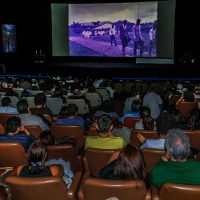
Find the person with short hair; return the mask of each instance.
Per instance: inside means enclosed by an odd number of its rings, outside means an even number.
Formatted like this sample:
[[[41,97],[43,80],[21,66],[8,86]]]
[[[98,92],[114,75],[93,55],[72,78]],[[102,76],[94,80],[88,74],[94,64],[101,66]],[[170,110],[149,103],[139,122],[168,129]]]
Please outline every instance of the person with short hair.
[[[17,104],[17,109],[19,113],[19,116],[22,122],[22,123],[24,126],[37,125],[41,128],[42,131],[47,130],[49,130],[49,126],[45,123],[46,122],[42,120],[42,118],[36,115],[31,114],[29,110],[29,106],[26,100],[25,99],[21,99]]]
[[[111,117],[105,114],[105,115],[100,116],[97,120],[96,129],[98,131],[99,135],[97,136],[87,136],[85,142],[85,149],[89,148],[87,147],[102,149],[120,149],[124,147],[125,146],[125,142],[121,137],[117,137],[113,136],[112,131],[113,130],[112,119]]]
[[[78,117],[78,108],[76,104],[69,104],[66,108],[65,110],[66,114],[66,118],[61,118],[57,119],[56,124],[61,125],[75,125],[79,126],[84,129],[85,128],[84,125],[85,122],[84,121],[81,117]]]
[[[176,121],[174,119],[171,114],[166,111],[165,111],[160,114],[156,121],[156,125],[158,133],[159,138],[157,139],[147,139],[140,133],[137,134],[137,137],[140,142],[142,145],[140,147],[141,149],[146,148],[164,149],[165,136],[170,129],[178,127],[177,126]]]
[[[46,107],[45,103],[46,105],[46,95],[43,93],[40,93],[36,94],[34,98],[35,108],[30,108],[31,113],[35,115],[37,115],[43,118],[44,118],[44,115],[48,115],[51,118],[56,120],[56,118],[50,109],[47,107]]]
[[[4,97],[3,99],[2,97],[1,103],[2,101],[2,106],[0,108],[0,113],[11,114],[16,114],[17,116],[18,112],[17,109],[11,106],[11,99],[8,97]]]
[[[35,138],[21,123],[21,121],[19,117],[16,116],[8,118],[6,125],[6,133],[4,134],[0,134],[0,142],[16,142],[21,144],[24,148],[27,152],[27,150],[29,146],[35,139]]]
[[[183,130],[179,129],[170,129],[165,137],[165,149],[166,153],[155,165],[152,170],[151,175],[151,179],[153,186],[159,188],[165,183],[172,183],[192,185],[199,185],[200,183],[200,162],[199,162],[195,160],[189,160],[188,157],[190,153],[190,142],[189,138],[185,132]]]
[[[140,118],[140,109],[142,105],[141,101],[139,100],[134,100],[131,107],[132,113],[126,114],[125,115],[121,117],[119,121],[122,123],[124,123],[125,119],[129,117],[136,118]]]

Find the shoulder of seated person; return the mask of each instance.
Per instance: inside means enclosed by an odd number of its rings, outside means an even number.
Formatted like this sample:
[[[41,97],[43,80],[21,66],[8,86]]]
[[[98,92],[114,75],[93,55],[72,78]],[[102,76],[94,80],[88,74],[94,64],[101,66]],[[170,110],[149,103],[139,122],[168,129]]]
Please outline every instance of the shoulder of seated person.
[[[56,176],[63,177],[64,173],[64,170],[62,165],[58,164],[54,164],[49,166],[52,174],[52,176]]]

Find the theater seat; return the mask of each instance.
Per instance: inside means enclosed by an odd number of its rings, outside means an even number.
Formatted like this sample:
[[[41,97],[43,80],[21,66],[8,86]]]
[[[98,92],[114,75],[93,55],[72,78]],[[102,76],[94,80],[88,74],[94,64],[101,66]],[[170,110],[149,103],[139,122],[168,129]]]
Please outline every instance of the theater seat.
[[[141,120],[140,119],[140,118],[131,117],[127,117],[126,119],[125,117],[124,124],[123,125],[130,128],[134,128],[136,123]]]
[[[157,193],[156,193],[154,188],[153,196],[153,199],[168,200],[199,200],[200,198],[200,186],[198,185],[188,185],[182,184],[170,183],[167,183],[163,184],[159,192],[159,196],[157,191]]]
[[[102,168],[106,165],[109,159],[115,150],[108,150],[92,148],[87,148],[84,155],[83,159],[84,165],[85,170],[90,172],[91,175],[95,177],[99,177],[99,173],[101,169]]]
[[[9,176],[5,178],[5,181],[8,185],[9,186],[12,198],[16,200],[69,200],[67,192],[67,188],[62,178],[58,177],[38,177],[32,178],[13,176]]]
[[[1,142],[0,145],[0,167],[16,167],[20,165],[27,165],[28,163],[27,156],[26,158],[26,153],[22,145],[18,143],[13,142],[5,143]]]
[[[193,102],[188,102],[180,101],[182,102],[178,102],[177,106],[177,110],[184,116],[182,117],[188,118],[190,114],[190,113],[193,109],[198,108],[198,103],[197,101]]]
[[[137,181],[131,180],[127,181],[121,180],[111,180],[92,178],[90,177],[85,180],[83,184],[82,184],[78,194],[79,200],[104,200],[108,198],[115,197],[120,200],[134,200],[132,199],[139,200],[151,199],[151,197],[147,190],[144,182],[142,181]]]
[[[157,162],[165,153],[164,149],[162,149],[164,150],[160,149],[144,148],[142,151],[142,153],[144,157],[144,159],[148,172],[151,172],[152,167],[157,163]]]

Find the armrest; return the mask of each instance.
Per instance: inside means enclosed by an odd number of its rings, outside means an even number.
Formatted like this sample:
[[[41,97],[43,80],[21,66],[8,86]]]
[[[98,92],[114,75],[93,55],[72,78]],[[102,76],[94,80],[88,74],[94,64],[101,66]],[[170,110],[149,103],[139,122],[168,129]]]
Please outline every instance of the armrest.
[[[80,185],[82,176],[82,172],[81,171],[77,171],[75,175],[71,185],[67,192],[68,194],[69,200],[75,200],[76,198],[77,193]]]
[[[90,178],[91,173],[90,175],[90,171],[85,171],[82,178],[79,191],[78,192],[78,198],[79,200],[83,200],[82,186],[84,184],[85,178],[86,180],[89,176]]]
[[[155,186],[151,186],[152,200],[159,200],[159,188],[158,190]]]
[[[150,188],[147,192],[145,199],[146,200],[151,200],[152,198],[151,197],[151,193]]]

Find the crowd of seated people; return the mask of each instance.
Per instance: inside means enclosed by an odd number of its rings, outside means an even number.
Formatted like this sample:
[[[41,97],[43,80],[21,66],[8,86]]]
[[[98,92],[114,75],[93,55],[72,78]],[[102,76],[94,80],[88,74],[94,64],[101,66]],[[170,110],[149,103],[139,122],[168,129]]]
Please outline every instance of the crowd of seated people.
[[[96,92],[95,87],[107,86],[107,80],[103,79],[99,81],[95,81],[93,87],[91,87],[91,80],[76,80],[68,82],[62,78],[58,80],[41,80],[34,83],[38,90],[43,90],[34,96],[35,108],[29,108],[27,101],[24,97],[31,96],[31,91],[27,94],[27,90],[32,90],[31,81],[19,81],[19,86],[25,89],[27,96],[23,96],[18,102],[16,106],[17,110],[16,117],[8,118],[4,134],[0,134],[0,142],[17,142],[23,145],[28,154],[29,166],[18,167],[18,176],[53,176],[54,172],[53,168],[54,164],[61,164],[64,170],[68,170],[68,175],[71,179],[66,181],[68,188],[73,180],[73,173],[69,174],[70,166],[60,160],[46,161],[47,145],[56,145],[56,141],[52,138],[51,127],[52,124],[63,125],[69,126],[74,125],[82,127],[84,131],[84,136],[83,141],[84,147],[80,154],[84,154],[87,148],[93,148],[111,150],[118,149],[111,157],[107,164],[100,172],[100,177],[104,179],[141,180],[145,182],[147,189],[152,185],[161,188],[162,184],[166,182],[171,182],[183,184],[199,185],[199,161],[190,161],[188,157],[191,151],[189,138],[184,130],[200,130],[200,112],[199,108],[195,108],[190,114],[188,118],[183,117],[176,109],[176,105],[169,105],[165,98],[165,92],[170,86],[175,87],[177,83],[165,83],[165,88],[155,88],[153,84],[137,82],[134,83],[134,87],[130,87],[129,93],[127,88],[123,90],[122,94],[118,93],[117,98],[123,99],[124,110],[127,110],[127,102],[130,101],[132,107],[131,111],[124,112],[124,116],[116,112],[113,103],[116,97],[114,92],[109,100],[102,102],[102,106],[95,109],[86,116],[79,114],[79,109],[77,105],[67,103],[67,99],[63,102],[63,106],[58,115],[52,113],[51,109],[46,106],[46,95],[51,95],[52,98],[56,96],[56,90],[62,91],[62,95],[68,95],[70,85],[70,93],[74,93],[73,88],[83,89],[84,93],[80,91],[80,96],[84,96],[86,92]],[[166,150],[166,154],[157,163],[150,174],[147,171],[142,153],[143,148],[161,149]],[[137,138],[141,144],[137,146],[132,144],[130,138],[134,130],[158,131],[158,139],[152,139],[146,138],[140,133],[137,134]],[[187,91],[182,91],[183,94],[177,102],[183,101],[187,102],[196,101],[194,91],[190,85],[185,84],[183,88],[188,88]],[[38,140],[31,133],[26,127],[30,125],[37,125],[41,128],[42,132]],[[124,126],[124,120],[127,116],[140,119],[131,129]],[[86,126],[87,116],[90,116],[90,122],[95,128],[95,136],[88,136],[87,131],[92,127]],[[8,96],[2,99],[2,107],[11,107],[11,101]],[[43,115],[48,115],[53,120],[49,123],[43,119]],[[119,126],[114,127],[113,118],[120,120]],[[10,91],[11,88],[3,89],[1,81],[1,92]],[[124,88],[127,83],[123,83],[120,87]],[[36,158],[39,152],[42,155]],[[119,89],[112,89],[112,92]]]

